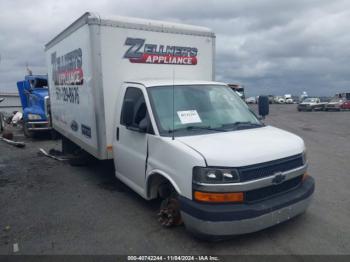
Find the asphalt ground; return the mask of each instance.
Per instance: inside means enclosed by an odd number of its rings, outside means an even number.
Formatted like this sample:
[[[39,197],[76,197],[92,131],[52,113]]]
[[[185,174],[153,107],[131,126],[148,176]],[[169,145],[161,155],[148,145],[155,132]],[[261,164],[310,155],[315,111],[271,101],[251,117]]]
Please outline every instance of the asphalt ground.
[[[156,218],[159,202],[144,200],[114,177],[113,164],[109,162],[102,162],[83,167],[74,167],[65,162],[60,162],[37,154],[40,147],[48,150],[52,148],[60,149],[60,141],[54,141],[44,137],[33,139],[25,139],[21,132],[17,132],[15,139],[26,142],[26,148],[20,149],[6,144],[0,141],[0,254],[14,254],[14,243],[18,250],[16,254],[191,254],[208,254],[212,255],[235,254],[350,254],[350,112],[297,112],[296,105],[272,105],[265,123],[296,133],[304,139],[308,149],[309,173],[316,179],[316,188],[313,201],[306,213],[287,222],[262,231],[219,242],[208,242],[197,239],[187,232],[184,226],[168,229],[161,228]]]

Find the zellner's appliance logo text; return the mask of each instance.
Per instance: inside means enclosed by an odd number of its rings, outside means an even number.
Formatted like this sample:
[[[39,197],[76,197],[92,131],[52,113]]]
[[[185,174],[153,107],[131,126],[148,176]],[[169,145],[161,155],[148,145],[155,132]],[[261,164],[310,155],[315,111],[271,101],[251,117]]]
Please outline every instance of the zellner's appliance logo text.
[[[82,57],[82,52],[81,47],[72,51],[61,56],[57,56],[55,51],[51,56],[52,72],[52,77],[55,85],[61,86],[64,85],[82,85],[83,83]]]
[[[124,44],[131,47],[124,53],[124,58],[128,58],[131,63],[139,63],[162,64],[168,64],[191,65],[197,65],[197,57],[198,49],[194,47],[189,47],[166,45],[150,44],[146,44],[146,39],[134,38],[127,38]]]

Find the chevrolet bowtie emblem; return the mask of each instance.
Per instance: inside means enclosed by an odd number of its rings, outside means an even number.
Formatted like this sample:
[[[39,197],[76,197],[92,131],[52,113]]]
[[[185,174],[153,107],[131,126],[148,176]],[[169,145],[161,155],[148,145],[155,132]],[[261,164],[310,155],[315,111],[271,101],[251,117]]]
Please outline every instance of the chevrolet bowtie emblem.
[[[272,184],[273,184],[277,185],[282,183],[286,178],[286,177],[282,172],[278,172],[273,175],[275,175],[273,179],[272,180]]]

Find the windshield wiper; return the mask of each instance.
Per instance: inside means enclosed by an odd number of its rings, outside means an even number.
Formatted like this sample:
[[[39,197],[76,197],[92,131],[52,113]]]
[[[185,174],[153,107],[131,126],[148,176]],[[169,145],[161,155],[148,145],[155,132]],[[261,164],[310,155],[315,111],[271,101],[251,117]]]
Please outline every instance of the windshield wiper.
[[[222,127],[223,128],[230,128],[234,129],[249,128],[262,127],[263,125],[259,123],[253,123],[248,121],[242,122],[244,121],[238,121],[236,122],[227,124],[223,124]]]
[[[227,130],[220,128],[213,128],[210,126],[186,126],[186,127],[174,129],[175,130],[168,130],[169,133],[171,133],[179,131],[188,130],[186,131],[201,130],[217,131],[219,132],[226,132]]]

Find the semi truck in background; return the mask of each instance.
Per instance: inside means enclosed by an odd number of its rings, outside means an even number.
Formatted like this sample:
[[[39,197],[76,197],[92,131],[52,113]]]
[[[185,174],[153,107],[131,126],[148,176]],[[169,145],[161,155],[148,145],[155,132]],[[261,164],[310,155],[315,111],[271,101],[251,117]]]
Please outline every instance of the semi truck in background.
[[[113,159],[116,177],[145,199],[162,198],[158,216],[162,226],[174,226],[183,222],[188,230],[200,236],[222,237],[253,232],[281,223],[304,212],[310,203],[314,189],[314,179],[306,173],[308,163],[303,140],[298,136],[274,127],[265,125],[227,84],[214,81],[215,35],[210,29],[194,26],[157,21],[122,17],[102,18],[87,12],[75,22],[45,45],[51,103],[52,121],[53,128],[63,135],[63,147],[72,150],[79,148],[100,160]],[[268,113],[268,98],[259,97],[259,113],[264,116]]]
[[[47,82],[47,75],[26,75],[23,81],[17,81],[17,86],[23,111],[23,125],[24,133],[26,137],[32,137],[36,132],[40,132],[47,131],[51,130],[50,113],[50,107],[49,92]]]

